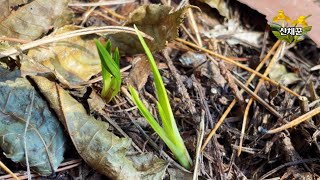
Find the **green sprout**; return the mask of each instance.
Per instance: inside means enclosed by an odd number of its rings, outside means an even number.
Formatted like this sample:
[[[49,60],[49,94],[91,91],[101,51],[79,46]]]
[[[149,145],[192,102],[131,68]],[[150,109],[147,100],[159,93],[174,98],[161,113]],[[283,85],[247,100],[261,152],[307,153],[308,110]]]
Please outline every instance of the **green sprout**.
[[[140,112],[148,122],[150,125],[165,143],[183,167],[189,170],[192,164],[192,161],[189,154],[179,133],[176,123],[169,101],[163,81],[156,64],[152,54],[145,42],[136,26],[134,26],[139,39],[145,51],[149,61],[154,78],[156,90],[156,92],[158,99],[157,106],[160,116],[162,120],[163,128],[157,122],[152,115],[141,101],[137,92],[131,85],[129,88],[129,90],[132,96],[134,102],[137,106]]]
[[[101,62],[102,72],[103,82],[103,86],[101,94],[102,97],[107,103],[111,101],[116,94],[120,91],[121,82],[120,65],[120,60],[119,51],[117,47],[113,53],[112,52],[112,45],[110,40],[109,39],[105,45],[103,45],[99,40],[95,40],[96,45]]]

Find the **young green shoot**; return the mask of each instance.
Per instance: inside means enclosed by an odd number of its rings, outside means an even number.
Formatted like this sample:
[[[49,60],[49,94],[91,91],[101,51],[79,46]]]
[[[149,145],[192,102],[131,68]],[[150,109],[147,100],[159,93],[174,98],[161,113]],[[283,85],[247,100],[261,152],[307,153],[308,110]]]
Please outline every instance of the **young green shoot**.
[[[157,106],[160,116],[162,120],[163,128],[157,122],[152,115],[141,101],[137,92],[131,85],[129,88],[129,90],[133,98],[134,103],[136,104],[140,112],[148,122],[150,125],[165,143],[174,155],[181,165],[185,167],[186,169],[190,169],[191,165],[192,165],[192,161],[186,148],[182,138],[179,133],[169,101],[163,81],[152,54],[136,26],[134,26],[139,39],[144,49],[149,60],[152,72],[154,76],[154,80],[156,89],[156,93],[158,98]]]
[[[108,103],[112,100],[115,95],[120,91],[121,82],[120,65],[120,58],[118,49],[117,47],[113,53],[112,50],[112,45],[110,40],[109,39],[105,45],[103,45],[99,40],[95,40],[96,45],[101,62],[102,71],[103,83],[103,89],[102,87],[101,97]]]

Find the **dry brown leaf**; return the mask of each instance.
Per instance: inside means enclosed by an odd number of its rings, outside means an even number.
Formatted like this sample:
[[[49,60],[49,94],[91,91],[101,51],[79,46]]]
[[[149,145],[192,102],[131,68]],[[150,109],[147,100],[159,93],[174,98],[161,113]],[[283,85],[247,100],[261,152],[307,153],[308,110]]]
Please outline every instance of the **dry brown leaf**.
[[[161,5],[150,4],[141,6],[134,11],[130,14],[128,20],[124,25],[132,27],[135,24],[140,31],[144,32],[154,38],[153,42],[147,39],[146,38],[146,42],[151,51],[158,51],[164,48],[166,44],[166,42],[175,39],[178,35],[178,29],[184,17],[185,13],[189,6],[183,8],[175,12],[170,13],[173,7]],[[145,53],[136,35],[119,33],[117,34],[110,35],[108,36],[115,47],[119,47],[120,53],[128,55],[132,55],[136,54]]]
[[[149,62],[148,61],[146,57],[147,56],[139,56],[141,57],[137,58],[135,63],[133,63],[133,67],[130,72],[129,77],[128,83],[136,88],[140,91],[144,86],[147,81],[149,75],[151,71]]]
[[[58,74],[57,78],[62,82],[67,81],[71,85],[75,85],[82,82],[87,81],[94,75],[99,73],[101,70],[100,61],[93,38],[96,36],[90,35],[85,36],[79,36],[55,42],[48,45],[48,48],[41,48],[33,49],[28,52],[28,56],[36,62],[37,62]],[[39,71],[30,71],[30,68],[34,67],[36,68],[39,66],[32,65],[28,65],[32,61],[25,61],[22,65],[22,69],[24,75],[32,73],[33,74]],[[59,29],[50,35],[51,36],[79,29],[79,27],[68,25]],[[23,66],[29,67],[25,69]]]
[[[98,121],[91,116],[89,116],[83,106],[72,97],[58,85],[50,81],[43,77],[37,76],[32,77],[40,90],[49,102],[50,106],[52,107],[67,130],[78,152],[85,161],[88,164],[99,172],[113,179],[119,179],[123,180],[130,179],[162,179],[168,164],[162,160],[157,158],[151,154],[147,154],[131,155],[127,152],[131,145],[131,139],[127,138],[120,138],[108,131],[108,124],[102,121]]]
[[[38,38],[44,34],[48,32],[48,30],[54,27],[60,26],[69,22],[71,15],[67,5],[70,0],[35,0],[29,3],[24,5],[15,11],[12,9],[19,8],[17,7],[29,1],[25,0],[14,1],[10,0],[0,0],[0,36],[12,37],[25,40],[33,40]]]

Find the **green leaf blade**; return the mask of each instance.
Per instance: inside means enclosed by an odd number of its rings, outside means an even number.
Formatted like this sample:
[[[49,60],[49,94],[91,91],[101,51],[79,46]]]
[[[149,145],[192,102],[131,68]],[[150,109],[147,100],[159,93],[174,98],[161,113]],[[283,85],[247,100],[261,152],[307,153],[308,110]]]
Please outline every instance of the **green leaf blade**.
[[[164,131],[171,142],[175,145],[175,149],[173,151],[167,143],[167,145],[181,164],[186,168],[189,169],[192,163],[192,161],[181,137],[174,118],[172,110],[170,105],[169,100],[162,78],[158,69],[156,63],[150,50],[145,42],[136,26],[134,25],[135,30],[138,37],[148,57],[152,72],[154,76],[154,80],[156,88],[158,99],[157,106],[158,104],[158,110],[160,114],[162,121],[163,126],[164,124]],[[143,105],[141,101],[139,106]],[[139,107],[140,112],[142,113]],[[160,134],[159,135],[161,138]]]

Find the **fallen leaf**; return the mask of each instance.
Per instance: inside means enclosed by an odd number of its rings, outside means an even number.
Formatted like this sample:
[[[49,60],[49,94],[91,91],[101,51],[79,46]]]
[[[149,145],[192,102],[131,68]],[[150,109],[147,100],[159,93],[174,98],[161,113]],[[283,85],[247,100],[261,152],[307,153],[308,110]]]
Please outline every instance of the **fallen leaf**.
[[[296,82],[300,80],[301,80],[298,76],[297,74],[288,72],[285,66],[277,63],[273,66],[271,72],[270,70],[269,76],[270,78],[285,86],[287,86]]]
[[[87,36],[79,36],[70,38],[52,43],[46,48],[41,48],[33,49],[28,52],[28,56],[35,61],[39,63],[48,68],[58,74],[57,78],[62,82],[67,81],[71,85],[75,85],[85,81],[88,81],[93,75],[98,74],[101,70],[100,60],[98,55],[94,41],[94,35],[89,35]],[[35,70],[30,70],[33,66],[37,69],[37,66],[31,65],[29,66],[30,61],[26,61],[22,66],[23,74],[35,74],[39,71]],[[50,35],[51,36],[67,32],[74,30],[79,29],[79,27],[68,25],[59,29]],[[28,68],[24,68],[23,66],[28,66]],[[27,70],[30,73],[26,73]]]
[[[65,143],[66,139],[63,133],[63,128],[54,114],[50,110],[47,104],[28,81],[27,79],[19,78],[13,81],[0,82],[0,127],[1,141],[0,146],[3,151],[5,156],[15,162],[19,162],[26,165],[26,154],[28,158],[29,165],[33,170],[42,175],[49,175],[56,171],[58,167],[63,160],[63,156],[65,149]],[[28,125],[27,130],[25,135],[25,130],[27,123]]]
[[[89,97],[87,101],[88,101],[89,109],[90,107],[90,112],[98,112],[100,111],[105,107],[106,103],[101,97],[99,94],[97,94],[92,88],[92,92],[91,92]]]
[[[129,155],[128,151],[131,146],[131,139],[127,138],[120,138],[108,131],[108,124],[102,121],[98,121],[91,116],[89,116],[83,106],[72,97],[59,86],[43,77],[37,76],[32,77],[40,90],[49,102],[50,106],[54,109],[60,120],[64,125],[68,132],[78,152],[88,165],[112,179],[162,179],[168,164],[162,160],[148,154],[133,155]]]
[[[53,27],[58,27],[63,25],[69,23],[72,17],[67,5],[70,0],[35,0],[25,5],[25,3],[30,1],[24,0],[15,1],[9,0],[0,0],[0,13],[0,36],[12,37],[25,40],[33,40],[38,38],[49,31]],[[19,8],[15,11],[12,9]]]
[[[151,4],[141,6],[134,11],[130,14],[128,20],[124,25],[132,27],[135,23],[139,30],[149,35],[155,39],[152,41],[145,39],[147,44],[151,51],[159,51],[165,47],[166,43],[174,39],[178,36],[178,29],[180,25],[189,6],[187,6],[177,11],[170,13],[172,7],[168,6]],[[144,51],[136,35],[130,34],[119,33],[106,36],[112,41],[112,43],[115,47],[119,47],[120,53],[128,55],[133,55],[137,54],[144,53]]]
[[[136,88],[140,91],[143,88],[147,81],[149,75],[151,71],[149,62],[148,61],[146,57],[147,56],[141,56],[137,58],[136,57],[136,62],[133,62],[133,67],[130,72],[129,76],[128,83]]]

